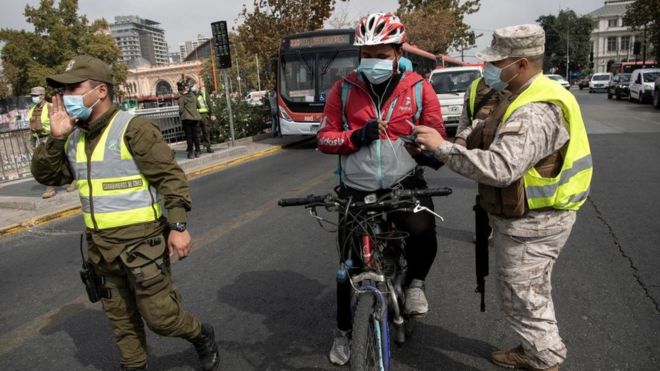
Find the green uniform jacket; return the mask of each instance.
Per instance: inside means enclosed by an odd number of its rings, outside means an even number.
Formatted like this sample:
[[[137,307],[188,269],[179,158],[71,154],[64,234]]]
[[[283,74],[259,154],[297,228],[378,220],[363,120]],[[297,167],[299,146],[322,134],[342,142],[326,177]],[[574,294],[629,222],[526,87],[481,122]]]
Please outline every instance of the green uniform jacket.
[[[129,124],[126,130],[125,139],[139,169],[151,184],[158,189],[164,200],[164,206],[168,213],[168,222],[173,223],[187,221],[186,212],[191,209],[191,199],[187,178],[175,160],[174,152],[163,139],[160,130],[157,125],[137,115]],[[31,170],[33,175],[38,182],[46,185],[57,186],[69,184],[75,179],[65,152],[66,140],[49,137],[45,145],[37,146],[33,156]],[[93,243],[99,247],[105,259],[111,261],[116,258],[126,245],[132,241],[139,240],[162,233],[164,226],[162,221],[151,222],[104,230],[87,230],[91,235]],[[90,157],[101,136],[103,130],[119,107],[113,105],[104,115],[94,122],[87,124],[87,134],[85,149],[87,156]]]
[[[180,117],[181,120],[187,120],[200,121],[202,120],[201,116],[198,111],[198,104],[197,99],[195,95],[191,93],[186,93],[188,94],[181,95],[178,101]]]

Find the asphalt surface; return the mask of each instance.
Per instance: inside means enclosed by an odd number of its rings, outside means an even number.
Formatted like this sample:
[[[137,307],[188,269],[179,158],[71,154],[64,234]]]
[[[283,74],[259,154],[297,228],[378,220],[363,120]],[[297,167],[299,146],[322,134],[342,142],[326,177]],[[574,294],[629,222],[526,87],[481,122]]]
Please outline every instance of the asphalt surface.
[[[332,191],[336,158],[315,152],[313,144],[306,144],[191,181],[194,208],[189,221],[195,249],[190,257],[174,265],[174,275],[187,309],[215,326],[224,370],[315,370],[334,369],[327,360],[334,324],[334,279],[337,259],[333,235],[322,230],[301,208],[278,208],[277,199]],[[658,247],[660,243],[660,112],[649,106],[607,100],[606,95],[576,91],[590,135],[595,171],[590,199],[582,208],[570,239],[553,271],[554,297],[561,332],[570,352],[562,370],[660,370],[660,284]],[[99,305],[87,303],[77,272],[80,268],[79,233],[83,224],[80,215],[0,240],[0,370],[115,370],[119,363],[112,333]],[[392,353],[394,370],[496,370],[485,358],[493,350],[516,346],[516,338],[499,311],[492,276],[487,279],[487,313],[479,313],[479,297],[475,293],[472,203],[476,188],[472,182],[443,169],[427,174],[430,185],[453,187],[454,195],[436,200],[436,209],[446,220],[438,223],[439,252],[426,284],[432,312],[418,324],[410,341]],[[197,367],[196,355],[187,341],[165,338],[148,333],[150,370],[189,370]]]

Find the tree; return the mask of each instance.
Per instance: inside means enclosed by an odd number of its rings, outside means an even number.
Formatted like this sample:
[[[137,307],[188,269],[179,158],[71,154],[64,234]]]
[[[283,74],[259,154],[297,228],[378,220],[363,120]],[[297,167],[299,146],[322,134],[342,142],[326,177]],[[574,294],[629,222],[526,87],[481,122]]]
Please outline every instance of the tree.
[[[34,26],[34,31],[5,29],[0,29],[0,41],[5,43],[2,52],[3,77],[11,87],[13,95],[23,95],[28,93],[31,87],[46,84],[46,77],[64,70],[67,62],[75,56],[81,54],[90,54],[112,65],[117,85],[126,79],[126,66],[119,62],[121,52],[110,35],[108,24],[103,18],[90,23],[84,15],[78,15],[78,0],[61,0],[56,7],[53,0],[41,0],[38,7],[26,6],[24,12],[27,22]]]
[[[264,79],[261,86],[272,83],[273,76],[268,71],[269,59],[277,53],[282,37],[290,34],[320,29],[334,11],[335,0],[253,0],[253,10],[249,11],[245,4],[239,16],[242,22],[236,29],[238,34],[231,52],[236,53],[240,60],[241,72],[241,79],[250,76],[250,80],[256,80],[256,73],[249,75],[243,75],[243,62],[247,69],[255,60],[255,54],[260,58],[260,74]],[[242,50],[246,51],[244,55],[240,55]],[[238,90],[235,86],[234,91]]]
[[[568,51],[569,61],[569,70],[574,71],[589,70],[589,56],[591,49],[590,35],[593,28],[593,20],[588,16],[577,16],[573,10],[566,9],[559,12],[557,16],[553,15],[544,15],[538,18],[536,22],[542,26],[545,32],[546,40],[545,47],[544,70],[546,71],[552,68],[556,68],[561,75],[565,74],[566,70],[566,57]],[[570,79],[569,75],[566,79]]]
[[[409,42],[434,54],[445,54],[449,48],[463,48],[473,45],[476,39],[476,35],[464,21],[464,16],[478,11],[480,7],[480,0],[467,0],[462,2],[458,0],[399,0],[399,7],[397,13],[406,26]]]
[[[624,18],[624,24],[630,26],[634,30],[642,30],[646,27],[647,37],[655,52],[655,60],[660,62],[660,0],[637,0],[628,6]],[[647,50],[647,57],[649,54],[650,50]]]

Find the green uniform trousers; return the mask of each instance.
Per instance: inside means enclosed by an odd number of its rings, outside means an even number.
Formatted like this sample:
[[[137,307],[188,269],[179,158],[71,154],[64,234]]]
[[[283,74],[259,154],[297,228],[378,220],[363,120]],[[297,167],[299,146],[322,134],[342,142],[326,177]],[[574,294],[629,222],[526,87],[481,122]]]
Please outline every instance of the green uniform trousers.
[[[201,323],[198,319],[182,309],[180,293],[173,285],[165,239],[161,237],[126,247],[118,257],[110,262],[106,261],[90,240],[89,259],[97,274],[105,279],[104,287],[110,290],[111,297],[102,299],[103,309],[111,324],[120,353],[121,363],[124,367],[143,367],[147,361],[147,350],[144,323],[154,332],[163,336],[179,337],[189,340],[201,334]]]
[[[211,126],[212,128],[210,117],[208,113],[200,113],[202,119],[200,122],[201,140],[201,144],[207,147],[211,147]]]

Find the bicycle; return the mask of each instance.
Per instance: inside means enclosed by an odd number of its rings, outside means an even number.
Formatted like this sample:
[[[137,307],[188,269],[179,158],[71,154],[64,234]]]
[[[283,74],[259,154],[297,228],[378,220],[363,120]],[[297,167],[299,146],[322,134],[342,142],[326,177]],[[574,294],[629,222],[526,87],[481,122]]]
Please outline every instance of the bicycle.
[[[396,230],[387,218],[388,214],[400,211],[420,212],[424,211],[429,212],[442,219],[438,214],[420,204],[420,197],[448,196],[453,192],[450,188],[408,190],[394,189],[378,197],[374,194],[369,194],[361,201],[355,201],[351,198],[341,198],[332,194],[322,195],[310,195],[304,198],[280,199],[278,203],[281,207],[304,206],[326,231],[324,223],[336,225],[341,232],[337,242],[341,262],[337,274],[337,281],[348,280],[353,288],[353,321],[350,364],[353,371],[376,370],[390,370],[390,326],[392,331],[392,338],[398,346],[402,346],[410,334],[411,319],[403,314],[404,302],[404,283],[407,266],[405,255],[405,239],[409,234]],[[331,212],[340,213],[339,223],[334,223],[318,215],[316,207],[322,207]]]

